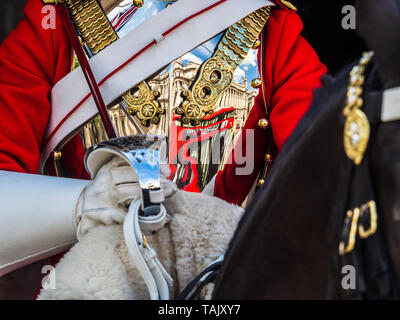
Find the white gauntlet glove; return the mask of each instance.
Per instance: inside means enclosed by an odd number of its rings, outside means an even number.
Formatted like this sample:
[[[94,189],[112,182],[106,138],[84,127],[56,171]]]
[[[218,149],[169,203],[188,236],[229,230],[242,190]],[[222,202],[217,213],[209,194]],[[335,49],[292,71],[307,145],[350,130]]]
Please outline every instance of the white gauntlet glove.
[[[86,186],[79,198],[76,212],[77,224],[77,235],[78,239],[85,235],[91,228],[100,225],[122,224],[129,206],[133,200],[140,198],[140,188],[137,175],[131,166],[126,161],[116,155],[115,157],[103,166],[96,175],[93,181]],[[169,172],[170,171],[168,165],[160,165],[161,175],[161,186],[164,193],[164,197],[167,198],[177,190],[176,185],[172,182],[168,180]]]
[[[78,240],[93,227],[100,225],[104,225],[121,224],[125,218],[126,209],[134,198],[139,196],[140,189],[137,176],[133,169],[123,160],[119,157],[115,157],[100,169],[92,182],[88,184],[82,192],[78,201],[76,215],[78,227],[77,232]]]

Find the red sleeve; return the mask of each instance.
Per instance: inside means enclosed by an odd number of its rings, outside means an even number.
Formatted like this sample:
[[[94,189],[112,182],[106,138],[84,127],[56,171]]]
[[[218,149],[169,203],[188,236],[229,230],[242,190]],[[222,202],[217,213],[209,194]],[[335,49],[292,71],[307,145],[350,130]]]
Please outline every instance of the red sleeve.
[[[52,86],[70,71],[71,61],[71,49],[60,20],[56,15],[56,29],[46,29],[42,28],[42,20],[47,14],[42,12],[43,5],[41,0],[28,0],[27,4],[24,9],[25,19],[9,35],[0,47],[0,170],[6,170],[23,172],[36,173],[38,168],[41,143],[44,136],[50,113],[50,95]]]
[[[236,175],[236,169],[242,167],[235,162],[225,165],[224,169],[218,173],[215,183],[214,195],[232,203],[240,205],[246,198],[254,182],[262,168],[267,147],[267,139],[266,132],[258,127],[259,118],[267,118],[265,108],[267,108],[272,129],[274,141],[279,151],[311,104],[313,91],[321,85],[321,76],[326,73],[326,68],[320,61],[317,55],[310,45],[300,35],[302,28],[302,23],[296,12],[285,9],[273,9],[265,30],[263,33],[265,49],[263,80],[267,107],[264,103],[261,90],[250,113],[247,121],[242,131],[242,137],[247,129],[254,129],[255,148],[254,153],[254,169],[250,175]],[[234,149],[246,150],[246,138],[238,141]]]

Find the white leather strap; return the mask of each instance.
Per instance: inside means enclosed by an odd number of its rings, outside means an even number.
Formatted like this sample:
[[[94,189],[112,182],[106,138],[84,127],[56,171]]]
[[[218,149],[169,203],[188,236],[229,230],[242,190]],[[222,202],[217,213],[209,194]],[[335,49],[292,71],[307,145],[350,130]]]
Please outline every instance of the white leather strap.
[[[76,225],[75,210],[79,196],[84,188],[89,182],[85,180],[66,179],[4,171],[0,171],[0,216],[1,220],[0,227],[0,277],[19,268],[62,252],[68,250],[76,241]]]
[[[169,289],[168,284],[169,282],[172,286],[173,280],[159,261],[156,253],[149,245],[144,242],[144,238],[139,226],[139,212],[141,205],[141,201],[137,200],[132,203],[124,222],[124,236],[126,245],[134,263],[146,284],[150,295],[150,300],[169,300]]]
[[[109,104],[125,92],[181,56],[224,30],[247,15],[264,6],[273,5],[270,0],[180,0],[146,21],[141,25],[90,59],[90,64],[105,102]],[[98,113],[82,71],[79,67],[57,83],[52,90],[52,109],[40,161],[40,171],[42,171],[46,160],[52,151],[61,144],[65,143],[68,136],[91,118]]]
[[[383,96],[381,116],[381,120],[382,122],[386,122],[400,120],[400,87],[395,88],[389,89],[384,91]]]

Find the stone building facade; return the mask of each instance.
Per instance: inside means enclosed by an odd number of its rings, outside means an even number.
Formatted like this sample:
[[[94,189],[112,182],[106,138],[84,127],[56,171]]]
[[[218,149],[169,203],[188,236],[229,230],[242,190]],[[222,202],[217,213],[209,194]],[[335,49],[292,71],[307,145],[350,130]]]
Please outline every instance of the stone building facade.
[[[173,110],[182,102],[181,91],[188,89],[195,79],[201,64],[193,62],[188,62],[184,64],[181,58],[175,61],[168,69],[148,81],[151,88],[160,92],[159,102],[166,112],[161,118],[160,124],[146,128],[141,126],[142,133],[147,133],[160,134],[169,136],[169,130],[173,115]],[[244,125],[250,111],[254,103],[255,98],[257,94],[257,90],[249,89],[247,80],[243,77],[240,83],[234,81],[231,85],[220,97],[216,105],[216,111],[218,108],[235,107],[235,116],[234,129],[241,129]],[[110,115],[119,136],[125,136],[139,133],[129,118],[121,107],[118,104],[110,109]],[[87,124],[82,131],[83,138],[86,148],[105,139],[105,134],[103,129],[101,129],[101,121],[97,118]]]

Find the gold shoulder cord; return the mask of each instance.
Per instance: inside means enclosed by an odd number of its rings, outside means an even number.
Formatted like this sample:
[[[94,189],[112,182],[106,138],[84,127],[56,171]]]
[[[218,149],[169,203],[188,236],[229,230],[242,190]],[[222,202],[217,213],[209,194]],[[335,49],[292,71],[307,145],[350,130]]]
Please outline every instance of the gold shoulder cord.
[[[373,52],[363,53],[363,56],[358,65],[354,67],[350,73],[350,84],[347,93],[347,103],[343,111],[343,115],[347,117],[344,126],[344,147],[347,157],[353,161],[355,165],[359,165],[362,161],[365,152],[367,148],[370,134],[370,125],[368,119],[365,114],[361,109],[363,102],[362,96],[363,90],[362,86],[363,86],[365,80],[364,73],[366,68],[373,56]]]

